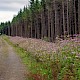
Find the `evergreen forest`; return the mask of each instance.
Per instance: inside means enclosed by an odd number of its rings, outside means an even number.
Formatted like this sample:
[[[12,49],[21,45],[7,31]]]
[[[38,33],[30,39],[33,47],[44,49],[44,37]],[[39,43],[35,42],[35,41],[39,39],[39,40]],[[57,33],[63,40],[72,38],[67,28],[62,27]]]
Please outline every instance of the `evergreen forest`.
[[[72,37],[72,38],[79,34],[80,34],[80,0],[39,0],[41,1],[37,0],[30,0],[30,4],[27,8],[27,6],[24,6],[24,9],[20,9],[20,10],[17,15],[14,16],[11,22],[9,21],[5,23],[1,23],[0,26],[0,31],[3,35],[4,34],[11,36],[17,36],[31,38],[43,39],[47,39],[47,41],[54,42],[56,39],[58,37],[62,39],[65,39],[65,37]]]

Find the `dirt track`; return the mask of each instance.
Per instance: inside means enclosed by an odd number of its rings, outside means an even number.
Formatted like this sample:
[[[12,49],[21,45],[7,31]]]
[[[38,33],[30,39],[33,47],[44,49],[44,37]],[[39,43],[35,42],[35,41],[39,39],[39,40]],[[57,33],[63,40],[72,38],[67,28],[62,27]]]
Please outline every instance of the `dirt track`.
[[[21,60],[18,55],[16,55],[15,51],[13,49],[8,43],[3,40],[2,39],[0,36],[0,80],[25,80],[26,69],[24,65],[22,64]]]

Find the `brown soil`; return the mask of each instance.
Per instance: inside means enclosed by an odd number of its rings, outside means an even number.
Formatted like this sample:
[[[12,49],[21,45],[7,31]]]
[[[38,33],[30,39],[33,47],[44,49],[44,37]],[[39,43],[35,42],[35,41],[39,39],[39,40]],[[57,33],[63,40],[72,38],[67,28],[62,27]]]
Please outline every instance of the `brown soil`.
[[[0,36],[0,80],[26,80],[25,73],[26,75],[26,69],[24,65],[22,64],[21,60],[17,54],[16,56],[16,53],[12,47],[6,42],[3,40],[2,39]]]

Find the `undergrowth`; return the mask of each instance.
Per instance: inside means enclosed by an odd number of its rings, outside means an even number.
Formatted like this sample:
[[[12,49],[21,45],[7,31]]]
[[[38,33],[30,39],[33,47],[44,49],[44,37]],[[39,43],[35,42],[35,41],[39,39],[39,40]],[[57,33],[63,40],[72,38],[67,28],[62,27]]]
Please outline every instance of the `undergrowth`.
[[[73,46],[71,47],[72,46],[68,46],[73,44],[73,42],[68,45],[65,46],[56,53],[52,53],[47,55],[47,54],[44,55],[45,57],[42,56],[42,57],[38,55],[34,56],[31,52],[26,51],[22,48],[17,45],[15,45],[11,42],[9,41],[8,37],[4,36],[3,35],[3,39],[7,41],[9,44],[13,46],[18,54],[21,58],[23,62],[29,70],[29,74],[27,74],[25,75],[29,77],[29,80],[80,80],[80,56],[77,55],[80,54],[80,46],[75,45],[78,47]],[[43,60],[40,59],[42,58]],[[44,58],[46,59],[43,59]]]

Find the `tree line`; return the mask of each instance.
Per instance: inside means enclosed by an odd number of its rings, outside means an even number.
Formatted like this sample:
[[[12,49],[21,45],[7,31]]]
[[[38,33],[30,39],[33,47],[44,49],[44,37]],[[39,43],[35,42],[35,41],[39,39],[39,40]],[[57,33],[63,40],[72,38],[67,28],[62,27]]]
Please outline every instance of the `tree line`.
[[[9,21],[5,23],[1,23],[0,26],[0,31],[3,35],[4,34],[11,36],[17,36],[31,38],[43,39],[45,38],[49,41],[53,42],[55,41],[57,37],[64,39],[66,37],[64,36],[71,37],[73,38],[76,34],[80,34],[80,0],[30,0],[30,4],[27,8],[27,6],[24,7],[24,9],[20,9],[20,10],[17,15],[13,17],[12,22]]]

